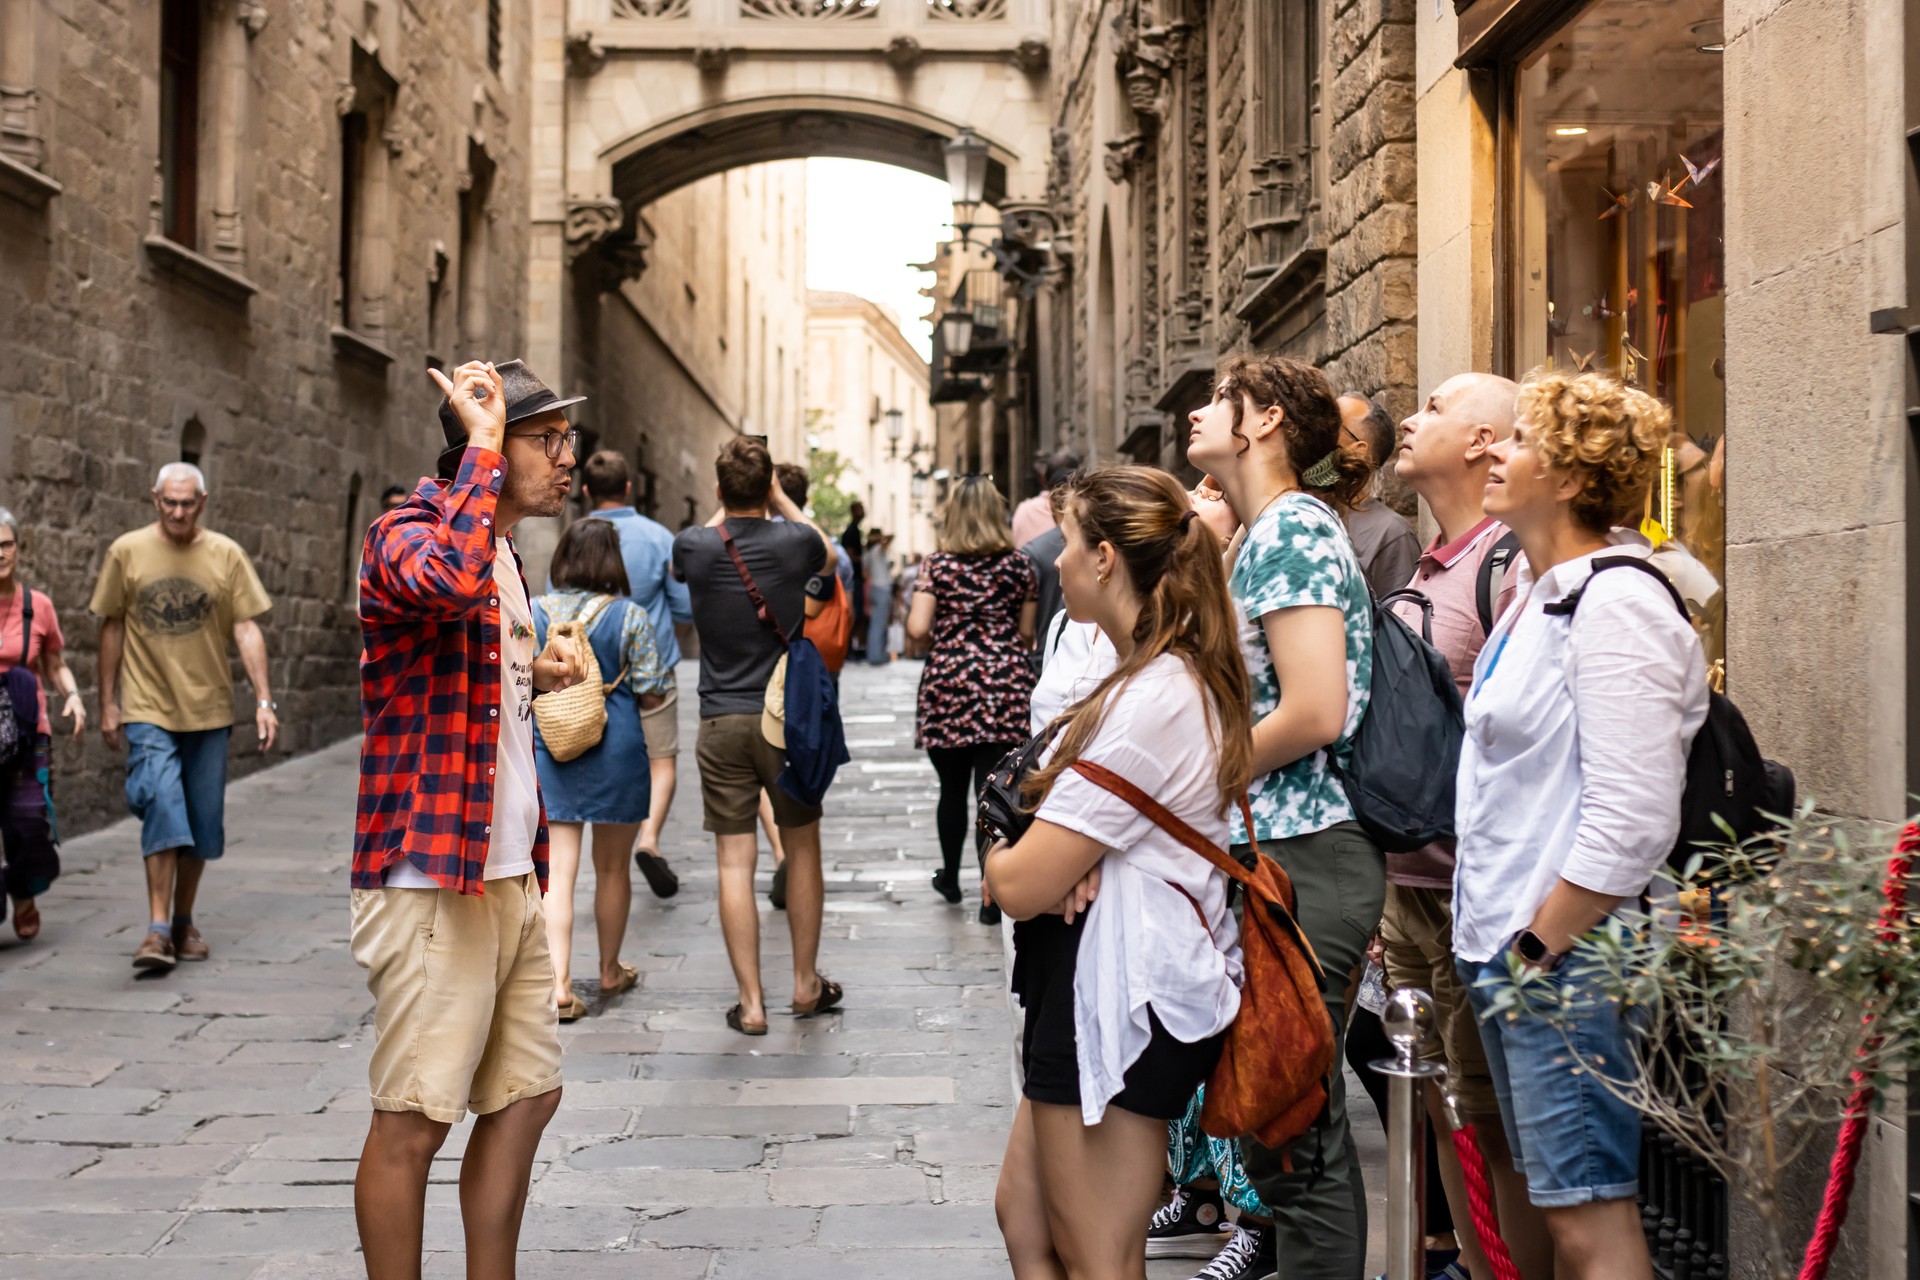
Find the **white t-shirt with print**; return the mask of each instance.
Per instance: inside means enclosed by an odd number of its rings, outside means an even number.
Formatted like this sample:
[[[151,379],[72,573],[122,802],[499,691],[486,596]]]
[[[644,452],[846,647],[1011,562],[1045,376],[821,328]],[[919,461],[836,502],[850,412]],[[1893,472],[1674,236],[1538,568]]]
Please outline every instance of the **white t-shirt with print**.
[[[535,870],[532,854],[539,822],[538,784],[534,756],[532,723],[533,663],[536,653],[532,610],[508,542],[498,538],[493,578],[500,610],[501,698],[489,849],[482,879],[493,880],[525,875]],[[404,858],[387,870],[386,887],[439,888],[437,883]]]

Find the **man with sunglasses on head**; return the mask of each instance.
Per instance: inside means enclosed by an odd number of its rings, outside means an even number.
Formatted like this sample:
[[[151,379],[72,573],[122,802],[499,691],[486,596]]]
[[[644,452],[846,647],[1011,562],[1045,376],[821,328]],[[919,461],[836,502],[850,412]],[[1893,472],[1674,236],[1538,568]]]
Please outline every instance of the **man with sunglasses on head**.
[[[132,959],[134,968],[164,974],[181,961],[205,961],[210,951],[192,919],[205,863],[223,856],[228,741],[235,714],[228,644],[236,646],[256,697],[255,721],[260,752],[270,750],[279,728],[269,681],[265,639],[256,619],[272,605],[246,553],[235,541],[198,525],[208,499],[205,475],[191,462],[172,462],[160,468],[151,493],[158,520],[116,539],[108,549],[91,601],[90,611],[100,617],[99,664],[102,733],[110,746],[128,745],[125,794],[129,810],[142,821],[141,844],[151,917]]]
[[[534,762],[532,700],[540,693],[567,688],[585,669],[576,643],[555,636],[539,654],[525,579],[509,533],[522,518],[559,515],[567,495],[577,435],[562,411],[582,398],[563,399],[515,362],[462,364],[451,377],[429,370],[446,398],[439,415],[448,443],[437,474],[368,528],[360,575],[364,735],[351,880],[351,949],[376,1000],[376,1037],[370,1070],[373,1116],[354,1185],[356,1217],[370,1280],[419,1277],[428,1172],[451,1127],[471,1111],[477,1118],[463,1159],[460,1192],[469,1275],[511,1276],[535,1149],[559,1102],[561,1082],[552,965],[540,903],[547,882],[547,834]]]

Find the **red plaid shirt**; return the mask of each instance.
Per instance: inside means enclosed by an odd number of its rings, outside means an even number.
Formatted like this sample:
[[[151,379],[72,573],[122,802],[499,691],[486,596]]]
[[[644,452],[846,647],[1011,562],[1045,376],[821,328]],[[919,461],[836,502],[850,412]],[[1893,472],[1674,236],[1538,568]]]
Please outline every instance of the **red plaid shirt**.
[[[426,479],[404,505],[374,520],[367,533],[359,581],[363,642],[361,677],[364,732],[351,882],[354,888],[381,888],[387,869],[403,857],[444,888],[481,896],[493,817],[493,783],[501,713],[500,610],[495,583],[495,517],[504,468],[501,454],[470,446],[452,483]],[[548,883],[547,829],[543,806],[532,855],[542,892]]]

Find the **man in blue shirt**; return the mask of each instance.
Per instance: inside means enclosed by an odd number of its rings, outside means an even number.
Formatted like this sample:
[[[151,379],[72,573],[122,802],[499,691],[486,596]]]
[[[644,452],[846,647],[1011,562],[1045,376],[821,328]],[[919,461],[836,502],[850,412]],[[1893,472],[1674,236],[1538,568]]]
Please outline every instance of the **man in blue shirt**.
[[[651,775],[651,811],[636,840],[634,859],[656,897],[671,898],[678,890],[678,879],[659,851],[659,839],[673,799],[679,741],[677,689],[673,674],[681,656],[673,624],[693,621],[688,586],[670,574],[673,534],[657,522],[639,513],[632,505],[631,473],[624,457],[616,451],[604,450],[592,454],[581,469],[583,486],[592,508],[590,518],[609,519],[618,531],[632,599],[646,610],[670,684],[659,707],[641,712]]]

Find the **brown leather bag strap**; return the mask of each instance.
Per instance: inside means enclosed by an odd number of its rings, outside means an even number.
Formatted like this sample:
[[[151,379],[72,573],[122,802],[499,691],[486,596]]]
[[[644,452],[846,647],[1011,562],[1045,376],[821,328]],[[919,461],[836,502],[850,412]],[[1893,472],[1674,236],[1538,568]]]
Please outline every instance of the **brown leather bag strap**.
[[[745,587],[750,600],[754,606],[759,620],[762,624],[781,635],[781,630],[744,561],[723,519],[717,529],[724,546]]]
[[[1234,858],[1128,780],[1103,766],[1084,760],[1076,760],[1070,767],[1089,781],[1126,801],[1168,834],[1204,858],[1217,869],[1239,883],[1250,886],[1253,875]]]

